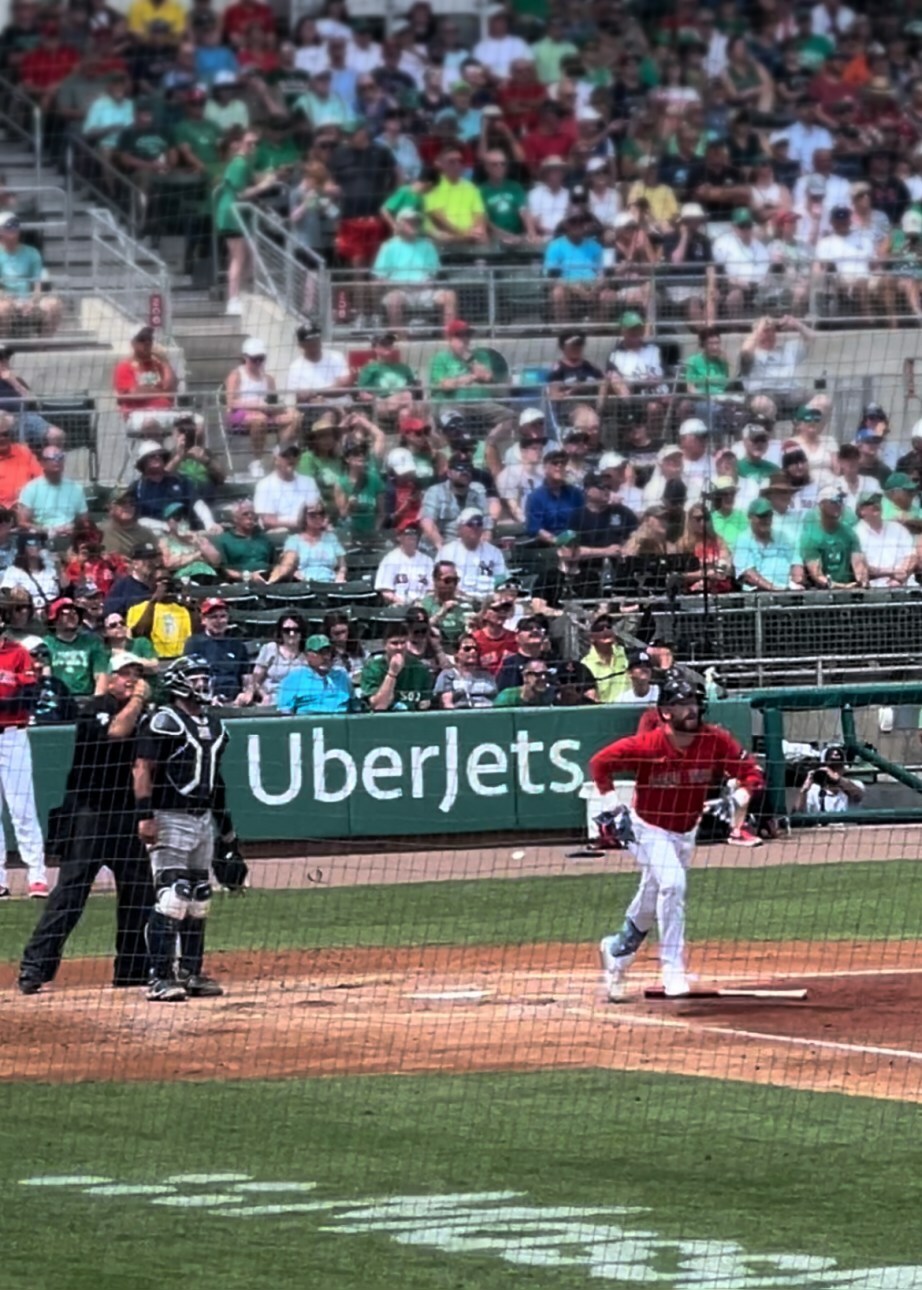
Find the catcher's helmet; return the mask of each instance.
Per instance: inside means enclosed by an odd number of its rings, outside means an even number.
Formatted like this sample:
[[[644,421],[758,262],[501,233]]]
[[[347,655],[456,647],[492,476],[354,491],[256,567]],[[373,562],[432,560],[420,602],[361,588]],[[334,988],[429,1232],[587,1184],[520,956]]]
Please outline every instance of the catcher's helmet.
[[[174,698],[183,698],[209,702],[212,696],[211,689],[211,669],[206,659],[193,655],[177,658],[164,669],[160,679],[165,690]],[[196,685],[194,682],[203,680],[204,684]]]
[[[698,684],[678,670],[674,668],[668,671],[660,685],[657,705],[659,710],[681,705],[695,705],[697,709],[697,719],[699,723],[703,720],[707,707],[706,695],[702,686]]]

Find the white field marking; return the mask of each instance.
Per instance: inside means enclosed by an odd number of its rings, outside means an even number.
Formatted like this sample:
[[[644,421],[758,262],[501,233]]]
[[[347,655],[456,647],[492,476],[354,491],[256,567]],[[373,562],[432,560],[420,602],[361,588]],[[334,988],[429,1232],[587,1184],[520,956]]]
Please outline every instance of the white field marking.
[[[251,1180],[252,1176],[244,1173],[181,1173],[167,1176],[163,1181],[168,1184],[175,1185],[189,1184],[194,1185],[200,1185],[218,1183],[230,1183],[245,1182]]]
[[[276,1182],[266,1181],[264,1182],[245,1182],[234,1185],[232,1189],[235,1192],[253,1193],[286,1191],[297,1192],[308,1192],[314,1190],[318,1186],[318,1182]]]
[[[172,1193],[173,1188],[162,1184],[116,1184],[97,1185],[85,1188],[85,1194],[92,1196],[103,1197],[141,1195],[160,1195]]]
[[[470,1001],[483,999],[495,993],[493,989],[462,988],[450,990],[430,992],[418,992],[410,993],[407,997],[417,1000],[432,1001]]]
[[[874,1045],[865,1045],[795,1036],[788,1036],[737,1028],[702,1025],[676,1018],[639,1016],[634,1014],[624,1014],[621,1019],[611,1017],[615,1025],[622,1024],[676,1029],[698,1033],[703,1032],[730,1038],[755,1039],[773,1044],[846,1053],[854,1055],[869,1055],[896,1058],[912,1061],[922,1062],[922,1052],[909,1049],[900,1049]]]
[[[922,974],[922,966],[906,967],[896,965],[889,967],[820,970],[798,969],[793,966],[772,971],[768,965],[749,972],[690,974],[696,980],[717,984],[724,982],[750,982],[756,977],[777,979],[795,977],[802,977],[806,979],[833,979],[840,978]],[[565,982],[594,981],[602,976],[602,969],[581,968],[569,971],[563,969],[549,970],[509,971],[510,984],[521,981],[543,981],[548,980]],[[660,975],[658,971],[645,972],[632,970],[630,976],[631,983],[645,986],[660,983]],[[497,975],[491,971],[491,976]]]
[[[194,1195],[171,1195],[153,1198],[150,1204],[173,1207],[181,1207],[202,1208],[220,1205],[236,1205],[242,1203],[242,1197],[229,1192],[217,1192]]]
[[[37,1187],[74,1186],[88,1186],[111,1183],[113,1180],[107,1177],[90,1175],[49,1175],[47,1176],[38,1176],[20,1180],[19,1185]]]
[[[330,1201],[277,1203],[229,1208],[214,1208],[209,1211],[210,1215],[233,1218],[273,1216],[319,1212],[334,1209],[348,1209],[351,1204],[347,1201]]]

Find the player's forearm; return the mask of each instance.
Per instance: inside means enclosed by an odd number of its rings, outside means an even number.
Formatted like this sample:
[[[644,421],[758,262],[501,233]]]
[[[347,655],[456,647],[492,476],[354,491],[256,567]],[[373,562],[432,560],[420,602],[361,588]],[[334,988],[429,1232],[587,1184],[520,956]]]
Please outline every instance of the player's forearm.
[[[145,760],[136,760],[133,769],[133,783],[135,802],[138,806],[150,800],[153,789],[153,778],[151,764]]]

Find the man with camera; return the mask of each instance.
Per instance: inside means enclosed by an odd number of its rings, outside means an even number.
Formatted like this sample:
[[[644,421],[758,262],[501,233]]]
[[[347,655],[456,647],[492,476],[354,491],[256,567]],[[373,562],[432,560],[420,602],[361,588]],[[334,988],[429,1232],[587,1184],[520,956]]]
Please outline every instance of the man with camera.
[[[835,814],[842,813],[860,804],[864,796],[864,785],[845,776],[844,771],[846,764],[845,749],[840,745],[831,745],[824,750],[820,766],[809,772],[797,796],[794,809],[799,812],[804,810],[809,814]]]
[[[127,611],[126,622],[134,637],[144,636],[150,640],[159,659],[174,659],[182,654],[186,642],[192,633],[192,625],[190,613],[182,604],[179,597],[179,584],[165,571],[161,569],[154,576],[153,589],[146,600],[133,604]]]

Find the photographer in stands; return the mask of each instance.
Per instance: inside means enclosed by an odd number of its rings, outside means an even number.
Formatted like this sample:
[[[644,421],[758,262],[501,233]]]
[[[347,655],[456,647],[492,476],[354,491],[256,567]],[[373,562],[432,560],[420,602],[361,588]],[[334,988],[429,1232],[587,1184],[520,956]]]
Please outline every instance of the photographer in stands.
[[[864,785],[845,776],[844,771],[846,764],[845,749],[840,745],[831,745],[825,749],[820,766],[809,773],[798,793],[794,809],[812,814],[838,814],[860,804],[864,796]]]

